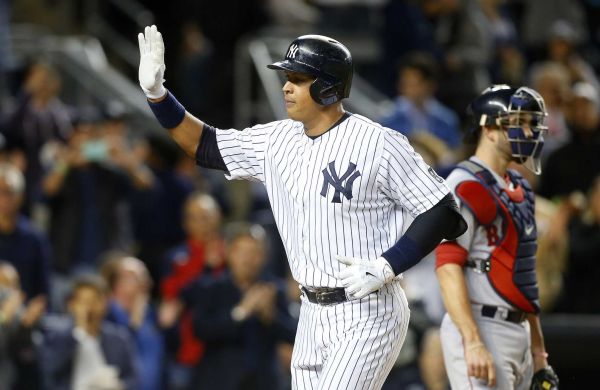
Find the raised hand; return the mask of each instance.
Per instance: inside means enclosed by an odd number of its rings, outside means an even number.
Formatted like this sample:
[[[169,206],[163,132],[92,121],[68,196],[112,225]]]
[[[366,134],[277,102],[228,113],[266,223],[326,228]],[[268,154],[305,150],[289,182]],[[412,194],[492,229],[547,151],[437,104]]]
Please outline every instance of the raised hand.
[[[145,27],[144,33],[138,33],[138,40],[140,51],[139,81],[142,89],[147,97],[151,99],[157,99],[161,98],[166,94],[166,90],[163,85],[164,81],[164,74],[166,67],[164,61],[164,45],[161,33],[157,29],[155,25]]]

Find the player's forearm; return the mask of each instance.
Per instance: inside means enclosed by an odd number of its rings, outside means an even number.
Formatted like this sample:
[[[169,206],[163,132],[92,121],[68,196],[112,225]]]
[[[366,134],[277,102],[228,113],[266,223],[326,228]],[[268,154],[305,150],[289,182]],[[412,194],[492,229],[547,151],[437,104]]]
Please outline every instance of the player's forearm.
[[[541,324],[539,320],[539,316],[534,314],[528,314],[527,319],[530,325],[531,349],[534,365],[534,371],[544,368],[548,367],[548,355],[546,351],[545,346]]]
[[[395,274],[400,274],[416,264],[426,255],[436,248],[443,239],[454,239],[464,233],[467,227],[466,223],[463,218],[458,209],[452,194],[448,194],[436,204],[436,205],[420,215],[412,222],[406,232],[394,246],[386,251],[382,255],[390,264]]]
[[[184,151],[189,157],[194,157],[199,144],[204,126],[203,122],[186,111],[185,117],[181,124],[173,129],[169,129],[169,134],[174,140]]]
[[[151,108],[155,116],[161,125],[168,130],[170,135],[173,139],[189,156],[194,157],[199,144],[204,126],[203,122],[185,110],[181,104],[176,100],[174,96],[169,93],[158,99],[148,99]]]
[[[534,314],[528,314],[527,319],[530,325],[532,351],[536,352],[545,352],[544,340],[540,322],[538,316]]]
[[[437,268],[436,273],[440,284],[442,296],[448,313],[459,330],[463,338],[465,344],[477,343],[481,341],[479,330],[473,316],[465,280],[461,266],[454,264],[446,264]]]

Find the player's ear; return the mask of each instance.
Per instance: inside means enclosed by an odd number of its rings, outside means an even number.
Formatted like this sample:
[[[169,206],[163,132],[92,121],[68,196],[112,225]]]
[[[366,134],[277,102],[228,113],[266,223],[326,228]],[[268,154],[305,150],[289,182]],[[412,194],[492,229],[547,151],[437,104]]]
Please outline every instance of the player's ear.
[[[489,126],[484,126],[481,128],[482,136],[484,137],[488,140],[492,142],[496,142],[497,133],[499,133],[496,128]]]

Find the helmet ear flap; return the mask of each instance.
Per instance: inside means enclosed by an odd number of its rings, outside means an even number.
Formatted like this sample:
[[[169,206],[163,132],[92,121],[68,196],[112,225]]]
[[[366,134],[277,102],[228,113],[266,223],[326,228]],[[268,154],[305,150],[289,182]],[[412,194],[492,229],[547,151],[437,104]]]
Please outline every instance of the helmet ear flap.
[[[338,83],[333,84],[326,81],[322,77],[317,77],[313,82],[310,87],[310,95],[314,101],[321,105],[330,105],[340,100],[338,89]]]

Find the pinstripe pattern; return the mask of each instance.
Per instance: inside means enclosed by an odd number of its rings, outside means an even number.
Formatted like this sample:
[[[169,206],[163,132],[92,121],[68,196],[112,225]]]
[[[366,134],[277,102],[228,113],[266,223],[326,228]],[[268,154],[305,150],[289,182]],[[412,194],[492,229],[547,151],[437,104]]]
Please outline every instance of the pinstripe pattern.
[[[410,316],[407,303],[398,281],[384,287],[379,293],[370,295],[360,300],[332,306],[322,306],[303,301],[298,331],[292,361],[292,389],[380,389],[393,365],[404,341]]]
[[[335,276],[340,270],[340,264],[333,260],[336,255],[375,259],[397,242],[407,227],[406,221],[409,214],[415,217],[430,208],[449,192],[445,184],[439,182],[428,173],[429,168],[400,133],[383,127],[359,115],[352,115],[340,124],[314,140],[305,135],[301,123],[290,120],[285,120],[257,126],[245,131],[229,130],[217,130],[218,145],[229,172],[228,179],[258,180],[265,184],[278,228],[285,247],[293,277],[302,285],[321,287],[342,287]],[[332,203],[335,190],[331,185],[327,187],[326,197],[320,194],[324,184],[323,170],[333,161],[336,170],[341,176],[352,162],[361,174],[353,183],[351,200],[341,196],[341,203]]]
[[[284,244],[294,279],[304,286],[325,287],[341,287],[341,282],[336,278],[341,266],[335,259],[336,255],[375,259],[397,242],[408,226],[407,222],[433,206],[450,191],[446,185],[429,172],[429,168],[400,133],[383,127],[359,115],[351,115],[339,124],[315,139],[305,136],[302,123],[285,120],[257,126],[245,131],[217,130],[217,143],[231,179],[259,180],[265,184],[278,228]],[[330,306],[322,306],[303,301],[292,361],[293,389],[380,389],[398,355],[407,331],[409,312],[404,294],[397,280],[363,299]]]

